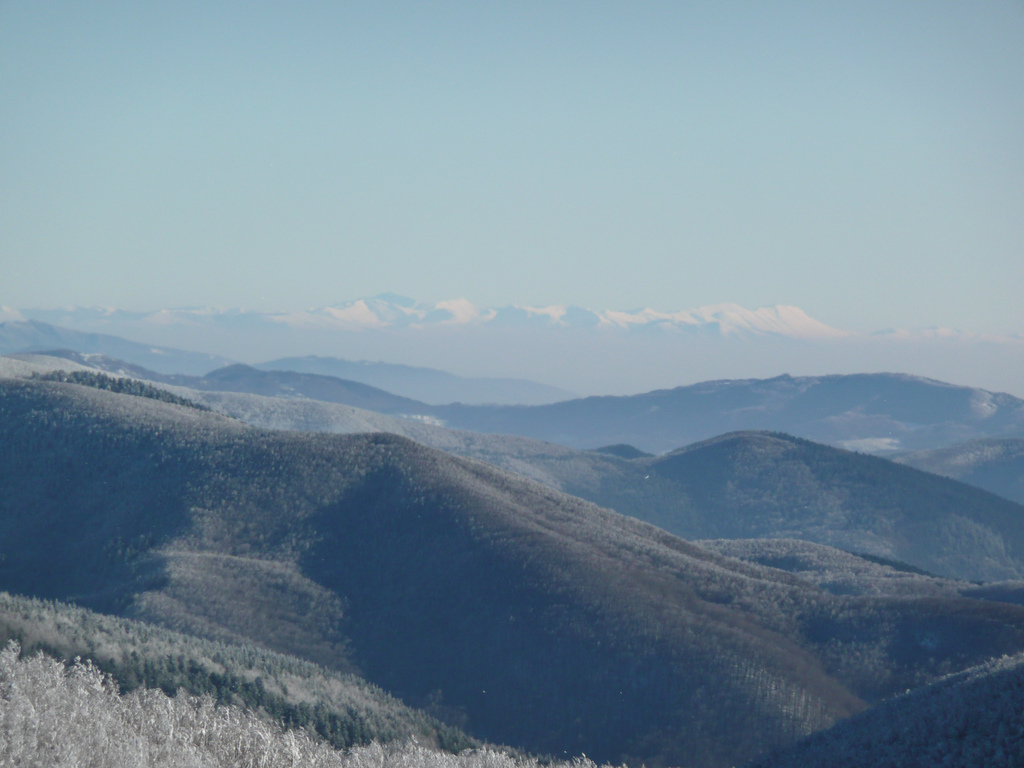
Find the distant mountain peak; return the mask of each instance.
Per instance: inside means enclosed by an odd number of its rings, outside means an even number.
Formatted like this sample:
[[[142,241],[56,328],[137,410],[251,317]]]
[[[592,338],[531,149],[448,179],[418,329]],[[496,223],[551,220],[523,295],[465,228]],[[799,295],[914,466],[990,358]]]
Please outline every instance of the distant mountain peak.
[[[781,305],[748,309],[734,303],[723,303],[682,310],[663,311],[648,307],[630,310],[598,310],[567,304],[536,305],[512,304],[494,307],[479,306],[463,296],[433,303],[423,302],[387,291],[376,295],[299,311],[266,312],[218,307],[171,308],[142,313],[113,308],[73,307],[50,310],[0,308],[0,321],[39,320],[68,328],[104,327],[126,321],[148,327],[199,326],[227,321],[235,328],[239,322],[329,330],[350,331],[462,326],[517,328],[586,329],[651,333],[680,333],[719,336],[777,336],[798,339],[840,338],[851,335],[813,318],[796,306]]]
[[[850,335],[812,318],[798,307],[782,305],[749,310],[732,302],[670,312],[647,308],[636,310],[597,310],[564,304],[542,306],[513,304],[497,307],[480,307],[462,297],[430,304],[387,293],[296,313],[271,314],[270,319],[286,325],[329,327],[352,330],[459,325],[548,328],[599,328],[624,331],[698,332],[719,335],[780,336],[794,338],[837,338]]]

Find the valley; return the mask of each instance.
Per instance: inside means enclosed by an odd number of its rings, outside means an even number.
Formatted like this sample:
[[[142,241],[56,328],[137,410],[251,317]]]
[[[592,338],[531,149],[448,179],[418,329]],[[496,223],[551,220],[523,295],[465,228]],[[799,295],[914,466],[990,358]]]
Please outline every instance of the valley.
[[[0,768],[1024,768],[1024,101],[1024,2],[735,2],[98,2],[0,1]]]
[[[80,373],[50,374],[58,358],[7,359],[0,385],[0,437],[9,450],[2,474],[0,588],[147,622],[208,642],[247,643],[356,675],[442,720],[435,745],[478,739],[543,754],[586,754],[600,762],[727,767],[784,748],[889,697],[1024,648],[1024,608],[1018,599],[1020,507],[1007,499],[915,469],[776,433],[736,432],[657,457],[623,446],[588,452],[524,437],[462,432],[324,400],[186,388],[160,381],[130,385],[77,363]],[[89,654],[117,669],[117,656],[93,640]],[[42,644],[52,653],[80,653],[67,640]],[[35,630],[10,631],[24,643]]]

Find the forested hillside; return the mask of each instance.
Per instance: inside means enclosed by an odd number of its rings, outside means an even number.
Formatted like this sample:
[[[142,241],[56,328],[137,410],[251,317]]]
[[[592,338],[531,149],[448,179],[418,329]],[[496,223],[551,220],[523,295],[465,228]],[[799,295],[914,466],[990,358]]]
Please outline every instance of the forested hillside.
[[[305,356],[278,359],[254,365],[261,370],[289,371],[333,376],[370,385],[394,394],[436,405],[455,402],[470,404],[543,404],[571,399],[574,394],[554,387],[523,379],[462,377],[436,369],[367,361],[353,361],[330,357]]]
[[[902,768],[1017,768],[1024,763],[1024,721],[1020,718],[1024,704],[1024,655],[1018,654],[988,662],[886,702],[829,730],[810,737],[795,747],[754,761],[747,768],[877,768],[881,766],[898,766]]]
[[[152,620],[209,637],[251,642],[351,671],[487,739],[552,754],[584,752],[601,760],[725,767],[789,743],[883,697],[987,658],[1024,648],[1024,608],[966,599],[847,598],[785,572],[727,558],[632,520],[486,465],[458,459],[395,436],[272,433],[196,409],[62,382],[0,381],[0,437],[11,458],[0,467],[1,586]]]
[[[454,751],[479,745],[462,733],[410,707],[356,676],[338,673],[292,656],[276,653],[249,644],[243,646],[205,640],[135,620],[106,616],[75,606],[0,593],[0,648],[17,641],[23,656],[41,652],[69,663],[77,659],[87,661],[112,678],[122,692],[157,688],[170,696],[179,693],[211,697],[217,705],[234,705],[262,713],[282,727],[306,730],[339,750],[361,745],[414,739],[423,745]]]
[[[699,443],[660,457],[635,462],[648,473],[663,479],[680,500],[675,517],[661,514],[656,521],[666,529],[689,538],[797,538],[904,561],[942,576],[973,580],[1020,579],[1024,574],[1024,507],[981,490],[876,457],[844,451],[786,435],[767,433],[732,433]],[[619,506],[610,495],[602,500],[611,506]]]
[[[1024,505],[1024,439],[1004,439],[990,438],[970,441],[945,448],[910,453],[896,457],[896,461],[919,469],[953,478],[985,489]]]
[[[458,431],[333,404],[223,393],[195,393],[207,405],[258,426],[316,432],[386,431],[401,434],[449,453],[479,459],[688,538],[735,537],[794,537],[904,561],[952,578],[986,580],[1015,579],[1024,575],[1020,546],[1024,535],[1024,508],[976,487],[897,465],[889,461],[779,434],[743,433],[720,436],[656,458],[625,444],[587,452],[523,437]],[[1012,460],[1005,469],[992,468],[1010,483],[1017,480]]]
[[[656,458],[624,444],[590,452],[521,437],[459,431],[334,404],[239,394],[194,392],[190,395],[218,410],[259,426],[306,431],[347,432],[386,431],[407,436],[448,453],[479,459],[688,538],[723,537],[795,537],[865,553],[902,560],[951,578],[992,580],[1020,578],[1024,571],[1019,553],[1024,508],[977,488],[900,466],[889,461],[779,434],[739,433],[712,439]],[[923,538],[912,532],[923,525]]]
[[[582,448],[625,443],[656,454],[731,431],[752,430],[782,431],[824,443],[873,452],[933,449],[981,437],[1024,437],[1024,401],[1010,395],[954,385],[920,377],[897,374],[856,374],[831,376],[711,381],[635,395],[590,397],[542,406],[473,407],[454,405],[437,408],[430,412],[451,427],[492,433],[515,434]]]
[[[172,698],[160,689],[139,688],[127,693],[97,667],[86,660],[68,664],[39,654],[30,657],[15,641],[0,652],[0,764],[14,766],[45,766],[49,768],[237,768],[241,766],[264,768],[500,768],[540,768],[539,760],[516,756],[492,748],[465,750],[457,756],[411,741],[383,745],[377,742],[340,752],[310,732],[284,728],[261,713],[237,705],[217,703],[212,697],[180,693]],[[551,768],[597,768],[592,761],[577,758],[569,762],[544,763]]]
[[[46,381],[56,381],[79,384],[122,394],[128,394],[196,408],[210,411],[209,407],[190,399],[179,396],[167,390],[137,379],[119,376],[111,376],[105,373],[86,371],[69,371],[57,370],[45,373],[36,373],[31,377]]]
[[[351,380],[318,373],[260,369],[243,365],[228,365],[201,376],[156,373],[112,359],[92,355],[92,361],[104,370],[208,392],[230,392],[328,402],[423,420],[451,428],[490,434],[517,435],[582,449],[619,445],[634,446],[645,452],[662,453],[733,431],[765,430],[783,432],[838,447],[884,455],[945,448],[974,439],[1024,439],[1024,401],[1010,395],[899,374],[867,374],[714,381],[626,396],[595,396],[537,405],[432,405]],[[60,351],[81,363],[89,358]]]
[[[825,545],[790,539],[719,539],[694,542],[718,553],[753,563],[786,571],[807,580],[836,595],[857,596],[955,597],[976,595],[979,587],[974,583],[938,577],[909,564],[863,554],[856,554]]]
[[[385,431],[403,435],[450,453],[483,460],[561,490],[649,522],[686,538],[721,537],[794,537],[908,562],[948,577],[985,580],[1019,578],[1022,572],[1019,550],[1024,509],[965,484],[951,483],[934,475],[905,470],[888,462],[779,434],[740,433],[699,443],[656,458],[625,444],[588,452],[521,437],[455,431],[428,424],[321,401],[180,389],[168,393],[147,384],[95,374],[53,372],[44,375],[86,382],[86,376],[98,377],[96,386],[143,389],[150,395],[199,402],[258,426],[306,431],[349,432]],[[985,477],[1010,483],[1019,480],[1011,440],[964,450]],[[947,458],[947,475],[965,462]],[[924,539],[913,531],[924,525]]]

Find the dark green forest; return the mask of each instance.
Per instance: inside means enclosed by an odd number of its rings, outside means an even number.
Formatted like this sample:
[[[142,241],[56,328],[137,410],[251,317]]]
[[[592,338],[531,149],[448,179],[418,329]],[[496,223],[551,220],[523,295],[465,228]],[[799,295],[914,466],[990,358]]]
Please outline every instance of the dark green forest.
[[[103,373],[87,371],[55,371],[47,373],[34,373],[31,378],[43,381],[54,381],[78,384],[117,393],[149,398],[164,402],[205,410],[211,409],[207,406],[137,379],[111,376]]]

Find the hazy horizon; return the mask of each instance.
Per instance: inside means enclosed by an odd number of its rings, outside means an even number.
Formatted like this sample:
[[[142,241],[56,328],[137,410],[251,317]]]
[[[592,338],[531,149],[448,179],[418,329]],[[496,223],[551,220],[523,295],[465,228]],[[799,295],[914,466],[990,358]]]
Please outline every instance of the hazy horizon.
[[[649,306],[668,311],[731,301],[748,308],[793,304],[827,325],[861,333],[887,328],[949,327],[976,334],[1014,335],[1024,329],[1019,290],[1024,281],[1024,141],[1024,5],[1006,0],[984,3],[671,3],[305,4],[299,9],[266,3],[32,3],[14,0],[0,9],[0,259],[4,272],[0,305],[23,307],[89,305],[131,309],[215,305],[294,311],[392,290],[431,302],[462,296],[484,306],[568,304],[603,309]]]
[[[137,313],[78,310],[27,310],[20,316],[83,332],[108,334],[143,343],[215,355],[251,365],[279,358],[313,355],[435,368],[464,376],[529,379],[580,395],[633,394],[718,379],[770,378],[781,375],[808,376],[860,373],[905,373],[1024,397],[1024,339],[1019,336],[990,337],[944,331],[859,333],[833,328],[797,311],[775,315],[762,308],[759,315],[739,307],[718,307],[700,323],[690,324],[655,318],[655,322],[612,324],[607,317],[622,321],[622,311],[588,315],[570,312],[557,319],[543,312],[507,312],[488,321],[490,314],[438,317],[426,304],[412,325],[386,324],[394,305],[383,299],[378,306],[371,300],[376,316],[365,302],[354,317],[343,312],[291,313],[162,311]]]

